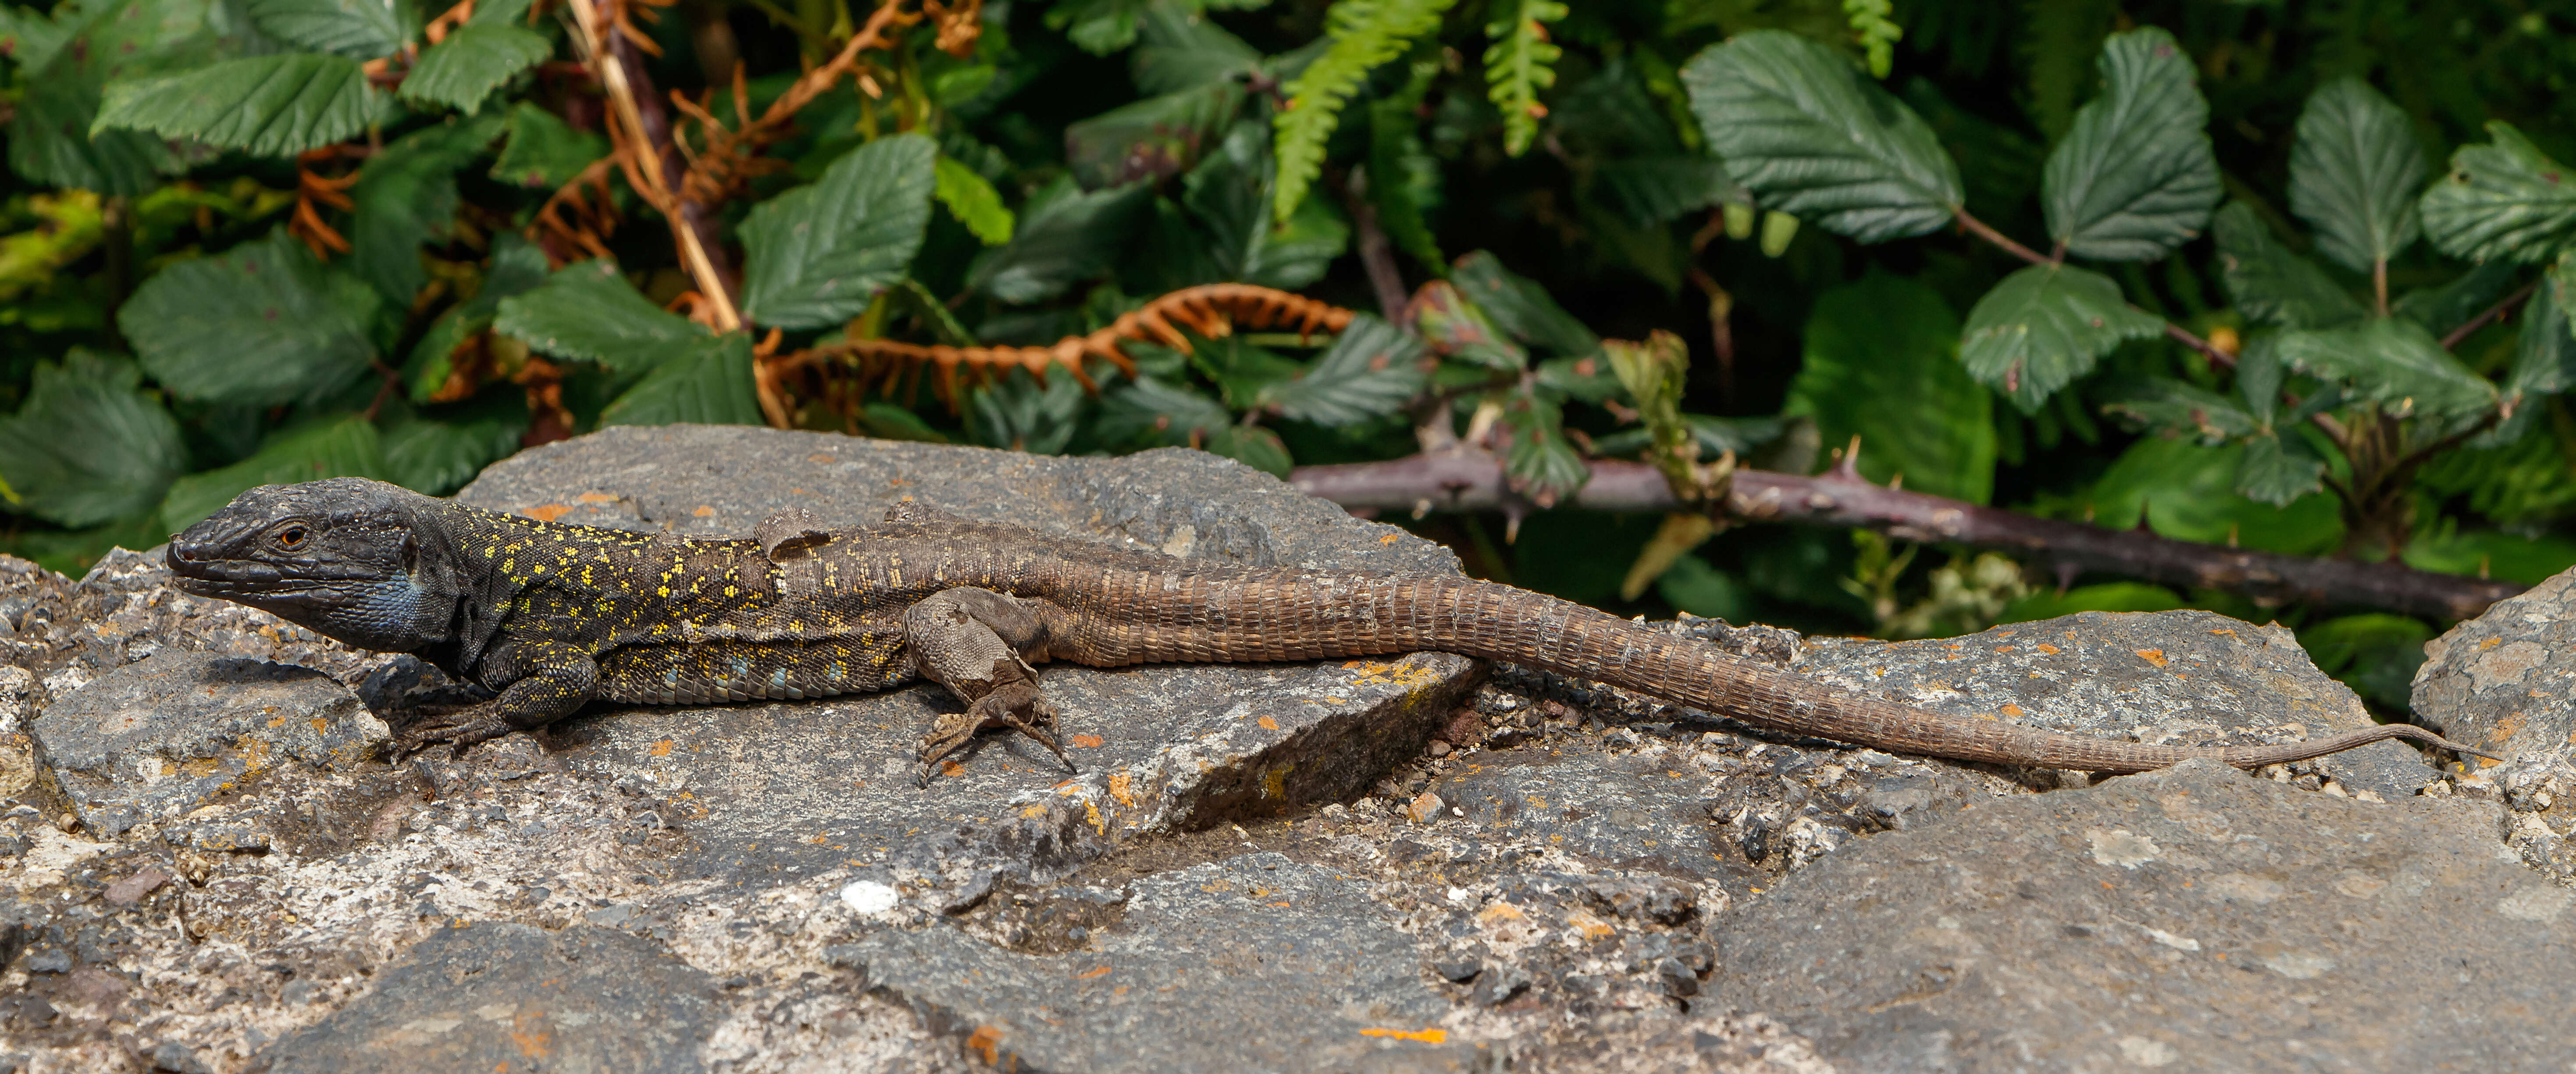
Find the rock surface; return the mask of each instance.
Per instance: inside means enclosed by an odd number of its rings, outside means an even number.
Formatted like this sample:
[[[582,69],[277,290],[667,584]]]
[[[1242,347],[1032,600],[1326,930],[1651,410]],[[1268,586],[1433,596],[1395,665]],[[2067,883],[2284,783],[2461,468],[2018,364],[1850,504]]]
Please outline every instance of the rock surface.
[[[2463,786],[2474,793],[2501,794],[2509,807],[2502,820],[2504,838],[2531,864],[2566,882],[2576,882],[2576,571],[2569,571],[2496,604],[2478,618],[2460,623],[2426,646],[2427,658],[2414,679],[2412,706],[2419,720],[2447,735],[2508,760],[2504,763],[2472,759],[2478,767]]]
[[[105,759],[222,740],[206,725],[247,713],[247,693],[193,716],[152,706],[145,737],[74,748],[145,684],[222,669],[372,741],[368,717],[438,684],[417,662],[353,652],[249,610],[177,595],[151,557],[121,553],[78,583],[0,559],[0,1071],[574,1069],[752,1072],[1160,1069],[1816,1072],[1942,1069],[2382,1069],[2376,1058],[2507,1071],[2562,1068],[2571,889],[2525,866],[2568,788],[2515,775],[2444,775],[2399,746],[2246,776],[2206,769],[2110,780],[1910,758],[1770,735],[1552,675],[1433,656],[1264,667],[1043,671],[1080,744],[1081,777],[1006,739],[919,792],[900,767],[940,696],[928,689],[788,705],[589,712],[541,739],[520,735],[398,767],[268,746],[266,773],[170,817],[198,774],[149,778]],[[753,430],[619,430],[523,455],[473,486],[480,503],[574,521],[731,534],[790,501],[835,520],[867,520],[905,493],[947,511],[1235,562],[1456,567],[1444,551],[1307,501],[1232,464],[1178,451],[1115,460],[1044,459]],[[2173,613],[2075,617],[1938,642],[1829,641],[1695,620],[1671,629],[1926,707],[2181,742],[2262,741],[2352,726],[2361,710],[2275,629]],[[86,777],[133,813],[89,819],[61,791]],[[2466,1035],[2424,1020],[2478,1018]]]

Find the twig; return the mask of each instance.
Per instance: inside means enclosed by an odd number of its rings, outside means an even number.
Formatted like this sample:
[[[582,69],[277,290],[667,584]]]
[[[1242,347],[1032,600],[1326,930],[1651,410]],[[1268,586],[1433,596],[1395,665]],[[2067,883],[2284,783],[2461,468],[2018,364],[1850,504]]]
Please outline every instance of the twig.
[[[2048,265],[2056,263],[2049,258],[2001,233],[1961,208],[1955,211],[1956,219],[1966,230],[2035,265]]]
[[[2165,325],[2165,335],[2201,353],[2222,366],[2233,367],[2236,358],[2213,344],[2173,322],[2167,321]]]
[[[2509,315],[2512,309],[2529,298],[2536,290],[2540,281],[2535,279],[2462,324],[2441,338],[2440,345],[2446,350],[2452,349],[2489,323]]]
[[[1409,294],[1394,256],[1391,242],[1379,222],[1375,206],[1366,196],[1367,185],[1376,178],[1361,171],[1343,184],[1343,197],[1357,234],[1357,252],[1384,316],[1391,323],[1402,325]]]
[[[629,184],[668,219],[685,268],[707,300],[716,331],[727,332],[741,327],[727,273],[717,263],[722,254],[714,233],[714,221],[701,210],[693,212],[674,192],[686,176],[686,167],[673,145],[667,120],[651,89],[633,40],[619,30],[616,18],[600,12],[597,0],[566,0],[580,28],[589,60],[611,99],[610,132]]]
[[[2420,571],[2398,564],[2310,558],[2206,545],[2067,521],[2047,519],[1835,477],[1807,477],[1739,468],[1734,475],[1728,508],[1738,519],[1865,528],[1910,540],[1959,543],[2020,553],[2067,570],[2118,574],[2183,587],[2208,587],[2242,592],[2268,604],[2307,601],[2323,605],[2379,608],[2433,618],[2469,618],[2524,586]],[[1354,509],[1479,511],[1501,509],[1511,497],[1501,465],[1490,456],[1464,452],[1375,463],[1300,467],[1290,477],[1298,489]],[[1640,462],[1596,461],[1590,479],[1565,506],[1611,511],[1668,512],[1679,504],[1661,474]]]

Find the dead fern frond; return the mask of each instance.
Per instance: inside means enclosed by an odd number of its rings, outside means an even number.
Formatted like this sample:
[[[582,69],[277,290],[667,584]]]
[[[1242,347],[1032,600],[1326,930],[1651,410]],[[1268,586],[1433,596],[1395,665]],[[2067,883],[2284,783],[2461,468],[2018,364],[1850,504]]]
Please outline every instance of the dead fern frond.
[[[325,176],[314,170],[319,166],[363,150],[331,144],[306,152],[298,156],[297,203],[288,225],[289,232],[307,245],[318,259],[327,259],[332,252],[347,253],[352,249],[350,242],[324,221],[316,207],[317,203],[346,211],[354,209],[354,202],[347,192],[360,178],[357,170],[336,176]]]
[[[980,36],[982,0],[962,0],[952,6],[936,0],[923,0],[923,12],[936,21],[935,47],[960,59],[970,57]]]
[[[476,0],[458,0],[460,1],[426,24],[422,35],[433,45],[443,43],[445,36],[450,32],[465,25],[473,16]]]
[[[1052,369],[1063,368],[1089,391],[1098,388],[1084,364],[1088,358],[1105,361],[1133,377],[1137,366],[1120,347],[1130,343],[1153,343],[1192,353],[1191,334],[1211,340],[1229,336],[1238,324],[1254,327],[1294,327],[1302,335],[1339,331],[1349,324],[1353,311],[1289,292],[1246,284],[1213,284],[1184,289],[1159,296],[1097,331],[1037,347],[963,347],[915,344],[881,339],[852,340],[784,355],[764,362],[778,366],[776,376],[833,359],[849,364],[863,383],[881,382],[888,397],[906,374],[930,365],[938,369],[937,392],[953,409],[960,404],[960,369],[979,382],[1012,368],[1025,369],[1042,382]]]
[[[594,162],[553,194],[534,216],[525,236],[545,250],[552,268],[587,257],[608,257],[606,239],[613,234],[619,221],[611,196],[609,173],[616,162],[607,157]]]

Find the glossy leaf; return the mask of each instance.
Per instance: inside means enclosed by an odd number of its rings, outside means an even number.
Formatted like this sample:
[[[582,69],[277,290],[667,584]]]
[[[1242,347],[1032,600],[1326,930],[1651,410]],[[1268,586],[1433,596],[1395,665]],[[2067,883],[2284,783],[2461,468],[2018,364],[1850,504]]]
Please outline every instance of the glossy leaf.
[[[661,425],[679,423],[756,425],[764,422],[753,382],[751,337],[746,331],[701,337],[670,350],[644,378],[609,405],[600,415],[599,425]]]
[[[522,101],[508,112],[506,141],[490,173],[493,179],[531,189],[555,190],[609,152],[608,140],[596,132],[576,131],[556,115],[535,104]]]
[[[533,291],[503,299],[497,305],[494,329],[546,354],[601,362],[613,369],[631,371],[652,368],[668,354],[695,346],[710,335],[706,328],[655,306],[628,284],[608,261],[589,261],[564,266]]]
[[[970,285],[1007,303],[1031,303],[1055,297],[1075,284],[1097,277],[1108,269],[1151,204],[1152,190],[1147,183],[1091,192],[1079,192],[1068,178],[1032,197],[1021,212],[1017,231],[1008,245],[981,257],[969,275]]]
[[[984,244],[997,246],[1009,242],[1015,224],[1015,218],[991,183],[981,175],[950,157],[941,154],[934,162],[934,198]]]
[[[2283,508],[2254,501],[2236,492],[2247,448],[2238,442],[2208,447],[2182,438],[2146,437],[2133,444],[2095,483],[2088,497],[2094,523],[2109,529],[2135,529],[2142,521],[2158,535],[2210,544],[2234,544],[2242,547],[2300,555],[2316,555],[2330,551],[2342,543],[2343,529],[2333,497],[2306,496]]]
[[[2101,96],[2078,111],[2066,137],[2049,156],[2041,181],[2048,233],[2071,254],[2103,260],[2149,260],[2160,257],[2198,233],[2221,196],[2217,165],[2205,128],[2209,108],[2196,87],[2193,63],[2167,31],[2150,27],[2110,37],[2097,61],[2105,86]]]
[[[2003,393],[2026,413],[2036,412],[2051,394],[2092,370],[2097,360],[2124,341],[2161,336],[2165,322],[2126,304],[2116,283],[2100,274],[2069,266],[2034,265],[2016,272],[1990,290],[1970,313],[1959,358],[1973,377]]]
[[[2504,260],[2533,264],[2555,259],[2576,232],[2576,186],[2563,166],[2548,157],[2511,125],[2499,120],[2487,123],[2492,143],[2462,147],[2453,153],[2450,173],[2424,193],[2419,204],[2424,233],[2437,249],[2450,256],[2479,261]]]
[[[424,128],[397,140],[367,162],[350,194],[357,207],[350,235],[353,269],[390,301],[407,307],[428,278],[420,259],[422,243],[448,235],[459,205],[454,173],[477,156],[502,133],[503,122],[495,115]]]
[[[2428,168],[2405,113],[2358,79],[2346,77],[2329,83],[2310,96],[2298,122],[2290,167],[2290,208],[2316,230],[2318,253],[2356,272],[2371,272],[2374,265],[2391,259],[2421,233],[2417,202]]]
[[[1354,316],[1323,356],[1297,378],[1274,383],[1262,392],[1259,401],[1287,418],[1331,426],[1352,424],[1398,412],[1421,386],[1423,348],[1419,342],[1379,318],[1363,313]]]
[[[378,302],[374,291],[356,279],[323,266],[301,244],[281,233],[216,256],[172,264],[147,280],[119,311],[118,322],[149,375],[179,397],[211,403],[262,406],[327,397],[365,373],[377,353],[368,333]]]
[[[2103,406],[2104,411],[2125,416],[2154,428],[2182,432],[2210,442],[2254,434],[2261,424],[2255,415],[2247,412],[2236,399],[2183,381],[2165,377],[2144,377],[2121,385]]]
[[[1563,434],[1561,406],[1529,392],[1514,392],[1505,402],[1499,431],[1507,438],[1504,462],[1507,485],[1543,509],[1569,499],[1590,480],[1590,469]]]
[[[935,142],[918,134],[883,137],[840,158],[813,184],[786,192],[756,206],[741,225],[745,254],[742,312],[750,320],[767,328],[806,329],[840,323],[863,312],[875,295],[900,278],[922,243],[935,187]]]
[[[1972,380],[1955,359],[1960,330],[1957,316],[1931,287],[1913,279],[1875,272],[1820,295],[1805,326],[1803,366],[1790,386],[1783,416],[1811,416],[1825,445],[1842,449],[1855,434],[1861,438],[1860,473],[1883,484],[1901,474],[1906,488],[1983,504],[1991,495],[1996,454],[1992,395]]]
[[[1683,79],[1701,129],[1734,181],[1756,193],[1765,207],[1788,213],[1866,243],[1927,233],[1948,224],[1963,199],[1958,170],[1922,119],[1824,44],[1780,30],[1752,30],[1701,52],[1684,70]]]
[[[2288,367],[2341,382],[2354,397],[2376,402],[2397,411],[2446,418],[2476,414],[2497,404],[2497,389],[2446,351],[2421,326],[2402,318],[2384,318],[2340,329],[2283,332],[2276,343],[2283,363]]]
[[[0,480],[11,493],[9,509],[66,527],[83,528],[149,512],[188,463],[179,425],[152,394],[139,388],[140,370],[130,361],[75,347],[62,363],[38,363],[18,414],[0,419]]]
[[[2240,202],[2223,207],[2212,220],[2221,276],[2237,308],[2252,320],[2292,328],[2329,328],[2357,321],[2368,315],[2369,309],[2317,266],[2276,241],[2251,208]]]
[[[394,424],[382,433],[382,446],[389,480],[427,495],[447,495],[473,479],[483,468],[517,451],[530,419],[524,393],[516,391],[486,392],[462,406],[443,408]]]
[[[242,492],[259,485],[303,482],[338,476],[358,476],[383,479],[390,475],[377,428],[359,415],[350,415],[313,422],[272,435],[253,456],[219,469],[187,475],[174,482],[160,505],[159,520],[166,532],[177,533],[218,511]]]
[[[410,35],[401,14],[403,6],[378,0],[243,0],[252,20],[263,33],[316,51],[334,53],[360,62],[386,56],[399,51]]]
[[[1452,281],[1464,295],[1513,338],[1560,355],[1583,356],[1599,350],[1600,340],[1591,330],[1565,310],[1537,283],[1509,272],[1493,254],[1479,250],[1461,257],[1452,268]]]
[[[543,35],[516,25],[469,24],[447,35],[444,41],[427,49],[402,84],[401,94],[410,101],[441,105],[471,114],[478,112],[491,92],[522,71],[541,62],[553,53],[553,46]],[[368,0],[342,0],[362,3]]]
[[[110,83],[92,130],[136,129],[245,151],[255,156],[283,157],[346,139],[384,116],[390,100],[370,85],[356,60],[311,53],[283,53],[224,61],[176,75]]]

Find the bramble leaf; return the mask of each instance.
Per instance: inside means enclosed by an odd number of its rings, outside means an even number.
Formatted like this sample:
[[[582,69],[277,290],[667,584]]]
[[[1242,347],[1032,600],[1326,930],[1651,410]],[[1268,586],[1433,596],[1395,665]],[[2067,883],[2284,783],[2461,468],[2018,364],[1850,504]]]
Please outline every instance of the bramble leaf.
[[[1963,200],[1958,170],[1922,119],[1826,45],[1780,30],[1753,30],[1701,52],[1682,72],[1695,116],[1731,178],[1760,197],[1764,207],[1791,214],[1867,244],[1922,234],[1949,223]]]
[[[707,328],[657,307],[619,276],[614,263],[596,260],[564,266],[533,290],[498,301],[494,329],[546,354],[596,361],[616,370],[633,371],[654,367],[667,355],[691,348],[710,335]]]
[[[1480,250],[1460,257],[1453,267],[1452,280],[1459,290],[1498,326],[1518,340],[1566,356],[1588,356],[1600,348],[1600,340],[1583,323],[1567,312],[1537,283],[1509,272],[1493,254]]]
[[[538,247],[515,234],[505,232],[495,237],[489,265],[472,297],[446,310],[413,347],[401,373],[412,403],[427,402],[445,386],[453,371],[450,360],[458,346],[492,326],[500,301],[541,287],[549,277],[546,257]]]
[[[2371,272],[2375,264],[2390,260],[2421,233],[2417,201],[2428,168],[2405,113],[2357,78],[2346,77],[2329,83],[2310,96],[2298,122],[2290,167],[2290,208],[2315,229],[2319,253],[2357,272]]]
[[[1052,298],[1078,282],[1098,276],[1109,268],[1152,202],[1152,185],[1143,183],[1091,192],[1079,192],[1068,177],[1032,196],[1021,211],[1016,232],[1007,246],[984,253],[969,274],[969,285],[1007,303],[1030,303]]]
[[[1504,469],[1508,486],[1544,509],[1570,498],[1590,481],[1590,469],[1563,434],[1561,405],[1527,390],[1512,392],[1505,401],[1499,431],[1507,438]]]
[[[407,100],[442,105],[470,114],[478,113],[489,94],[521,71],[548,58],[554,47],[542,34],[515,25],[468,24],[447,35],[444,41],[427,49],[402,84],[401,93]]]
[[[1982,503],[1991,497],[1997,448],[1992,395],[1972,380],[1956,360],[1959,320],[1937,292],[1922,282],[1879,271],[1820,295],[1805,326],[1803,366],[1789,389],[1783,417],[1811,416],[1824,443],[1842,449],[1855,434],[1863,440],[1858,470],[1869,480],[1883,483],[1901,474],[1907,488]]]
[[[2419,203],[2423,232],[2437,249],[2450,256],[2479,261],[2500,260],[2533,263],[2554,260],[2576,232],[2576,182],[2570,182],[2567,170],[2542,152],[2511,125],[2500,120],[2487,123],[2491,144],[2464,146],[2453,153],[2450,173],[2424,193]]]
[[[284,157],[348,138],[386,115],[391,99],[371,86],[357,62],[340,56],[311,53],[284,53],[223,61],[179,74],[109,83],[91,133],[121,128],[152,131],[171,138],[191,138],[217,147],[240,149],[255,156]]]
[[[2106,85],[2103,95],[2078,111],[2067,136],[2049,156],[2041,181],[2048,233],[2071,254],[2103,260],[2134,261],[2159,258],[2198,233],[2221,196],[2217,165],[2206,130],[2208,106],[2194,84],[2195,69],[2168,32],[2151,26],[2107,39],[2097,63]]]
[[[2497,388],[2445,351],[2422,326],[2403,318],[2378,318],[2340,329],[2283,332],[2276,343],[2282,362],[2290,368],[2342,382],[2353,396],[2398,410],[2440,418],[2463,417],[2497,405]]]
[[[2319,491],[2326,464],[2309,450],[2304,440],[2275,433],[2267,433],[2247,439],[2236,478],[2236,490],[2247,499],[2283,508],[2303,496]]]
[[[1259,393],[1259,402],[1288,418],[1330,426],[1353,424],[1399,411],[1423,383],[1422,344],[1381,319],[1364,313],[1355,315],[1323,356],[1297,378],[1271,383]]]
[[[2246,411],[2235,398],[2168,377],[2141,377],[2121,385],[2114,396],[2102,405],[2105,411],[2126,416],[2154,428],[2186,432],[2209,442],[2254,434],[2260,425],[2256,416]]]
[[[748,332],[737,331],[719,336],[701,336],[669,350],[649,374],[613,402],[600,414],[599,425],[661,425],[679,423],[756,425],[764,422],[753,380],[751,339]]]
[[[38,363],[19,413],[0,419],[0,482],[13,493],[9,508],[65,527],[83,528],[139,515],[152,509],[188,462],[179,425],[152,394],[139,388],[140,371],[130,360],[75,347],[62,363]]]
[[[358,476],[382,479],[389,474],[377,428],[361,416],[353,414],[315,421],[270,436],[253,456],[223,468],[184,476],[173,482],[160,505],[159,519],[166,532],[178,533],[222,508],[242,492],[259,485],[294,483],[339,476]]]
[[[2266,227],[2243,202],[2234,202],[2221,209],[2212,221],[2222,278],[2236,306],[2252,320],[2293,328],[2326,328],[2356,321],[2368,315],[2368,309],[2316,265],[2274,240]]]
[[[446,495],[473,479],[484,467],[517,451],[531,418],[523,392],[497,391],[483,393],[467,403],[417,415],[392,425],[380,436],[390,481],[429,495]]]
[[[925,135],[909,134],[884,137],[837,159],[815,183],[783,193],[753,208],[742,224],[745,262],[742,302],[744,317],[763,326],[790,329],[816,328],[841,322],[862,313],[876,294],[900,278],[923,241],[936,182],[935,143]]]
[[[2034,413],[2051,394],[2091,370],[2098,359],[2124,341],[2156,337],[2164,331],[2164,321],[2126,304],[2116,283],[2104,275],[2071,266],[2035,265],[2015,272],[1988,292],[1970,312],[1959,358],[1972,376],[2006,395],[2026,413]]]
[[[508,114],[507,140],[489,175],[496,180],[532,189],[553,189],[563,185],[610,151],[607,139],[596,132],[577,131],[553,113],[533,103],[523,101],[513,106]]]
[[[353,270],[391,301],[406,307],[428,279],[420,260],[423,242],[448,235],[459,204],[453,173],[476,157],[501,133],[503,121],[495,115],[423,128],[394,142],[367,162],[350,194],[356,206],[351,235]]]
[[[327,397],[363,374],[377,354],[367,330],[380,300],[372,289],[350,275],[330,270],[282,231],[262,241],[240,244],[222,255],[174,263],[148,279],[119,311],[118,322],[149,375],[179,397],[213,403],[262,406]]]
[[[248,13],[261,32],[315,51],[334,53],[360,62],[397,53],[410,37],[402,13],[406,7],[381,0],[245,0]]]

